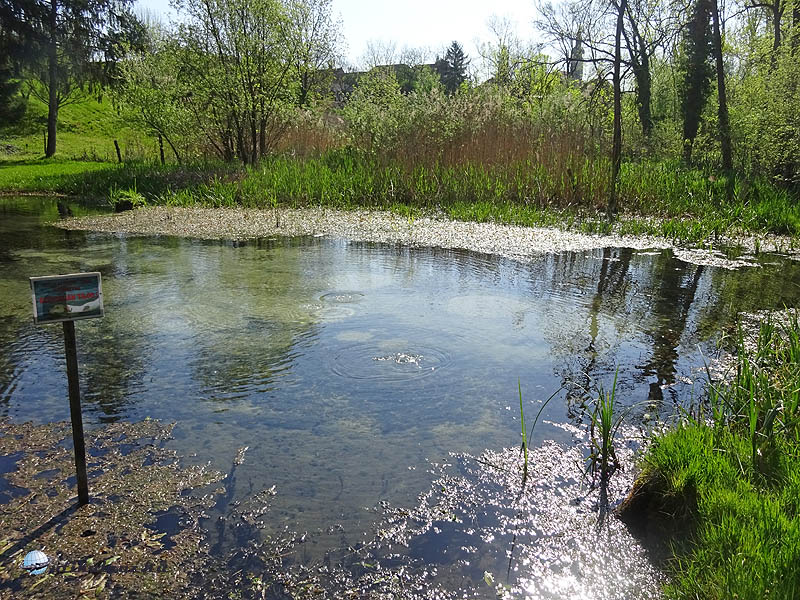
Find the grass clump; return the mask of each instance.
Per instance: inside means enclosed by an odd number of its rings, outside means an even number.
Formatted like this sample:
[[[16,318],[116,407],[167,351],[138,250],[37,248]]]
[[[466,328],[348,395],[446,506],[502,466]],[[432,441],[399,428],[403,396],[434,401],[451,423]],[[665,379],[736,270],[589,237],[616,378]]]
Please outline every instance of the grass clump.
[[[800,391],[800,326],[795,316],[782,325],[764,322],[754,340],[740,333],[736,345],[735,373],[729,382],[712,386],[708,404],[700,414],[654,440],[644,459],[644,469],[635,492],[650,497],[650,512],[669,513],[678,523],[690,524],[690,542],[676,547],[672,567],[674,579],[667,589],[669,598],[706,598],[777,599],[796,598],[800,592],[800,421],[798,417],[798,395]]]
[[[590,435],[591,443],[591,450],[588,458],[589,470],[594,480],[599,475],[603,483],[620,467],[615,450],[615,438],[624,418],[624,413],[620,414],[618,405],[616,401],[617,373],[615,373],[611,391],[607,392],[601,390],[591,415]]]

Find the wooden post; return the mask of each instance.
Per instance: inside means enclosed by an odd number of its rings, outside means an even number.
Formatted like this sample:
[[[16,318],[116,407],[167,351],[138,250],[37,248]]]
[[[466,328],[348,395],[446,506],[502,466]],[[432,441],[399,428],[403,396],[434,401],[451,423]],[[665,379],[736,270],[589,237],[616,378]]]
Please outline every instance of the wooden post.
[[[79,503],[79,507],[89,503],[87,470],[80,399],[76,336],[73,321],[64,321],[63,325],[65,340],[65,347],[68,381],[69,398],[73,437]]]

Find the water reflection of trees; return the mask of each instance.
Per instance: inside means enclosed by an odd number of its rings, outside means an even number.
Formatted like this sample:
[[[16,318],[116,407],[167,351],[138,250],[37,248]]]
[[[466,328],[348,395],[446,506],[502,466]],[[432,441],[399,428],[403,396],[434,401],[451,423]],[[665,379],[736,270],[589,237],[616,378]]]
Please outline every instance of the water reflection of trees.
[[[655,377],[655,381],[650,382],[648,400],[653,403],[653,409],[658,408],[664,399],[663,390],[674,384],[676,380],[676,365],[679,358],[679,349],[681,340],[686,332],[690,314],[704,270],[704,266],[691,265],[682,261],[661,259],[655,262],[655,281],[658,285],[653,296],[652,313],[647,332],[651,339],[653,350],[649,360],[639,367],[644,376]]]
[[[600,383],[609,386],[615,370],[619,368],[618,392],[630,405],[642,400],[640,387],[646,384],[650,398],[659,401],[663,398],[663,389],[675,383],[677,366],[684,340],[696,337],[695,299],[705,269],[673,259],[670,252],[641,253],[628,249],[605,248],[591,253],[558,255],[551,258],[547,267],[534,274],[536,278],[551,278],[553,287],[562,289],[567,297],[576,297],[571,307],[556,306],[552,308],[548,337],[557,360],[556,370],[567,390],[568,416],[573,419],[581,419],[587,397],[597,394]]]

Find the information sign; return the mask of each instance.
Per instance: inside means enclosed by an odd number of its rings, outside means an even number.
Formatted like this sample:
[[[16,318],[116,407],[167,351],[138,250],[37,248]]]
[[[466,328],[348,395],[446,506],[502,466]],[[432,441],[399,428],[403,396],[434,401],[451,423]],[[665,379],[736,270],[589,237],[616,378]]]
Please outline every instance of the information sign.
[[[103,313],[103,302],[101,282],[101,274],[97,272],[55,276],[31,277],[30,282],[32,291],[34,320],[36,324],[102,317]]]
[[[29,277],[33,303],[34,323],[41,324],[63,322],[69,400],[72,426],[78,496],[78,503],[82,506],[89,503],[88,481],[80,400],[80,392],[76,341],[74,320],[103,317],[103,302],[100,272],[93,272],[57,276]]]

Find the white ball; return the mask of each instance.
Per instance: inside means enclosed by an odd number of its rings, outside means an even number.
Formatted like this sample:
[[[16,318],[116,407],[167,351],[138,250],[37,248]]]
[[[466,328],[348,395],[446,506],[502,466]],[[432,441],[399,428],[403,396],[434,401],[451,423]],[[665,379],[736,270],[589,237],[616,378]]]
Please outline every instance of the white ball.
[[[49,564],[49,558],[43,551],[35,550],[26,554],[23,564],[23,569],[28,570],[31,575],[38,575],[42,574],[46,571]]]

